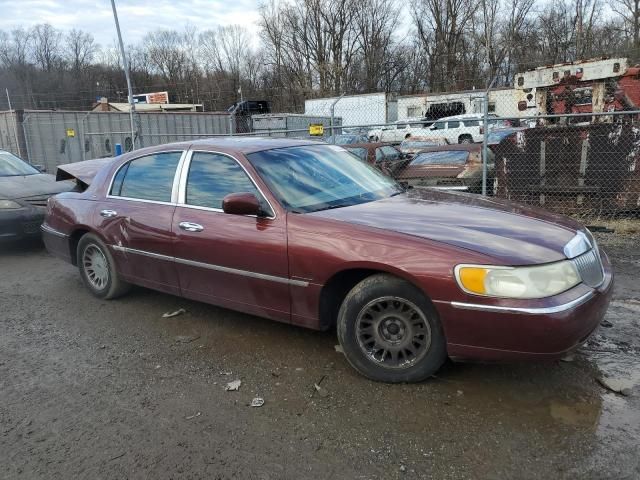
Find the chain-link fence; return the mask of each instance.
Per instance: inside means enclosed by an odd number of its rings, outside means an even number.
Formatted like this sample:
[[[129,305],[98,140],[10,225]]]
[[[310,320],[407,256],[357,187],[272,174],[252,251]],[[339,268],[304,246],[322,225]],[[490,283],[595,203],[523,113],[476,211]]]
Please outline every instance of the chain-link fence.
[[[0,147],[20,154],[33,164],[43,165],[52,173],[59,164],[115,155],[117,143],[126,151],[135,148],[223,135],[266,136],[311,139],[340,145],[408,186],[452,189],[502,198],[584,218],[610,218],[620,216],[637,216],[640,211],[640,175],[638,165],[640,150],[640,78],[596,80],[565,73],[566,82],[559,80],[550,72],[551,86],[542,81],[531,87],[524,80],[518,88],[401,96],[385,93],[334,97],[306,100],[303,114],[299,108],[290,112],[262,114],[198,113],[136,113],[135,131],[132,137],[128,114],[120,112],[71,112],[51,111],[3,112],[0,119]]]

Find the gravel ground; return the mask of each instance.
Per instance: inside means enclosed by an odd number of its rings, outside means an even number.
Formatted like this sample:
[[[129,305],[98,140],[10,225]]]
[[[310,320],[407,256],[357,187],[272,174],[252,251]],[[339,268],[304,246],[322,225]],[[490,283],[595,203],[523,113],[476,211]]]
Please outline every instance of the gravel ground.
[[[361,378],[335,349],[335,332],[313,332],[142,289],[116,301],[99,301],[84,289],[75,268],[49,256],[40,245],[2,246],[0,252],[0,478],[148,478],[285,479],[318,478],[378,479],[409,478],[460,479],[516,478],[521,479],[640,479],[640,330],[640,237],[601,236],[600,241],[613,257],[617,278],[614,302],[599,333],[568,362],[507,365],[449,364],[436,377],[418,385],[384,385]],[[627,395],[613,393],[598,382],[599,377],[616,381]],[[241,379],[239,391],[225,391],[225,384]],[[181,308],[187,312],[170,319],[161,315]],[[254,397],[263,397],[265,404],[258,408],[249,406]]]

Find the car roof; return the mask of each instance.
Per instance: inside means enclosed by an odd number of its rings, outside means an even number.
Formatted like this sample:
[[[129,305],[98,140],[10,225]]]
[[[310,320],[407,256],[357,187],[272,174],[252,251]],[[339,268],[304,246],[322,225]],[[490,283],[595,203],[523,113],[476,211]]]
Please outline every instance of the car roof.
[[[435,146],[433,147],[427,147],[421,150],[418,154],[425,153],[444,151],[463,151],[474,152],[482,150],[482,144],[452,144],[450,145]]]
[[[240,152],[244,154],[267,150],[290,147],[310,145],[327,145],[323,142],[314,140],[305,140],[288,138],[245,136],[228,136],[224,137],[215,137],[193,141],[192,148],[200,146],[213,147],[231,151]]]
[[[395,147],[397,146],[393,144],[388,142],[369,142],[365,143],[360,143],[344,145],[337,145],[344,148],[359,148],[372,149],[381,147],[386,146],[390,146]]]
[[[439,119],[436,121],[456,120],[473,119],[477,119],[479,120],[483,118],[482,114],[475,114],[471,113],[473,114],[463,114],[445,117]],[[493,114],[489,114],[488,117],[494,117],[497,115]]]

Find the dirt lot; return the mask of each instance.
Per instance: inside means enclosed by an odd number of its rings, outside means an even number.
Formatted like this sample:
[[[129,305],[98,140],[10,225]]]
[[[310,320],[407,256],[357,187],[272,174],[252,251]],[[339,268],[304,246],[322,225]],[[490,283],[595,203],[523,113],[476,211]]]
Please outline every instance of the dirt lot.
[[[517,365],[447,365],[436,377],[419,385],[377,385],[357,375],[335,349],[335,333],[313,332],[141,289],[117,301],[98,301],[83,288],[75,268],[47,255],[41,246],[2,247],[0,257],[0,478],[151,478],[290,479],[313,478],[386,479],[399,478],[470,479],[523,478],[637,479],[640,471],[640,237],[601,236],[600,240],[613,258],[617,276],[615,299],[601,330],[570,362]],[[618,380],[627,395],[612,393],[597,383],[605,375]],[[225,392],[226,383],[241,378],[239,392]],[[186,314],[166,319],[161,314],[184,307]],[[248,406],[256,395],[266,400],[260,409]]]

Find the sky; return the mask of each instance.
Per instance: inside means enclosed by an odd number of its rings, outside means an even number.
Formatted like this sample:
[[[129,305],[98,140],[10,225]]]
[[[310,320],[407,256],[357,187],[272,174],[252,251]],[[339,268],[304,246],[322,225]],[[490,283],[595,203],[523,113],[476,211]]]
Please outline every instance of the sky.
[[[194,25],[200,32],[220,25],[239,24],[245,26],[254,32],[254,42],[257,42],[258,0],[116,0],[119,19],[125,43],[135,43],[142,39],[147,32],[159,29],[171,29],[182,30],[188,24]],[[92,34],[98,43],[108,46],[113,45],[117,38],[112,13],[110,0],[0,0],[0,30],[10,30],[17,26],[29,26],[41,23],[49,23],[60,30],[81,29]]]

